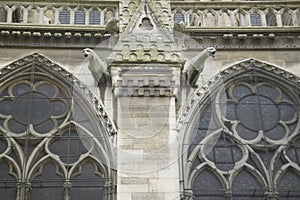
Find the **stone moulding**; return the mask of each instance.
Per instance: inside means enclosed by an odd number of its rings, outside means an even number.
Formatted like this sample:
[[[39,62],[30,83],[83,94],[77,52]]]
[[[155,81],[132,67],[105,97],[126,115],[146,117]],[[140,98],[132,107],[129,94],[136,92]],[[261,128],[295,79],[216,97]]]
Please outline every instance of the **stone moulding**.
[[[73,89],[85,96],[89,103],[93,108],[95,113],[106,128],[107,133],[111,136],[116,135],[117,131],[116,127],[112,121],[108,116],[106,109],[102,102],[77,78],[73,74],[69,72],[58,64],[49,59],[43,55],[39,53],[33,53],[15,61],[11,63],[0,69],[0,78],[2,78],[9,74],[9,73],[14,71],[18,71],[18,68],[22,68],[22,67],[32,63],[38,63],[43,65],[43,67],[47,67],[46,70],[54,72],[61,76],[65,81],[66,79]]]

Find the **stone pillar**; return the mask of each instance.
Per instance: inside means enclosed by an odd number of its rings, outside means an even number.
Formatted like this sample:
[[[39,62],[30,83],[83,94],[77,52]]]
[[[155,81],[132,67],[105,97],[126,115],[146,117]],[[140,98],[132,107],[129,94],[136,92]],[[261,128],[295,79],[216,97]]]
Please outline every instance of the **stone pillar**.
[[[178,77],[172,77],[175,71],[181,69],[160,66],[152,67],[147,66],[132,68],[129,72],[126,68],[118,67],[119,75],[113,77],[115,85],[114,94],[117,103],[118,123],[117,148],[118,146],[117,171],[118,175],[117,182],[117,199],[128,200],[160,200],[179,199],[179,181],[178,158],[178,146],[176,126],[176,98],[173,78],[179,81]],[[113,71],[117,68],[113,67]]]
[[[30,183],[25,182],[21,182],[17,184],[17,200],[28,200],[29,198],[30,193],[31,189],[31,187]]]

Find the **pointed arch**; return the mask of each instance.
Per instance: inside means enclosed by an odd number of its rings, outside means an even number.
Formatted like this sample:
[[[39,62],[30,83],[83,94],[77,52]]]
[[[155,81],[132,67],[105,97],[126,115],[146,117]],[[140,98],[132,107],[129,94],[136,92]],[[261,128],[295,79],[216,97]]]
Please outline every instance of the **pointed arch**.
[[[230,184],[230,189],[231,187],[233,197],[238,197],[243,196],[241,197],[246,197],[259,198],[257,197],[264,198],[267,186],[263,179],[262,179],[261,175],[258,174],[256,170],[251,168],[246,165],[246,166],[238,170],[233,177],[230,177],[233,179]]]
[[[104,180],[110,182],[108,187],[112,192],[114,187],[113,182],[115,175],[116,156],[113,148],[113,144],[116,131],[115,126],[108,116],[105,107],[97,97],[73,75],[62,67],[39,53],[34,53],[15,61],[0,69],[0,130],[1,136],[9,138],[9,142],[5,145],[13,145],[16,156],[10,158],[18,165],[20,162],[21,177],[19,179],[26,187],[30,187],[31,181],[36,181],[35,177],[47,174],[48,167],[53,172],[50,178],[57,179],[57,169],[61,169],[62,172],[59,181],[52,183],[56,186],[49,185],[43,189],[53,193],[52,187],[60,188],[60,193],[55,198],[66,198],[70,195],[66,188],[69,183],[69,170],[88,157],[94,158],[101,168],[99,172],[103,173]],[[38,198],[40,193],[44,192],[38,188],[43,184],[38,181],[32,184],[35,189],[34,198]],[[4,148],[0,148],[0,161],[3,156],[10,157],[10,151]],[[103,199],[110,199],[114,197],[111,194],[103,196]],[[6,142],[0,138],[0,143]],[[37,175],[34,175],[37,169],[38,171]],[[18,158],[20,161],[13,160]],[[22,159],[26,155],[26,159]]]
[[[251,58],[236,63],[226,68],[214,77],[205,85],[197,89],[188,99],[186,103],[179,112],[178,129],[180,133],[180,173],[183,191],[194,190],[184,181],[192,179],[190,170],[196,170],[195,166],[207,164],[212,167],[219,173],[225,175],[235,176],[243,169],[247,168],[245,173],[254,177],[251,184],[256,185],[258,189],[254,188],[251,192],[243,194],[234,193],[236,195],[246,197],[250,197],[260,195],[264,195],[269,192],[267,188],[274,188],[275,183],[271,177],[276,175],[278,169],[274,170],[270,176],[269,172],[273,167],[277,157],[285,146],[289,145],[294,148],[291,144],[293,139],[298,135],[299,123],[299,110],[298,105],[300,101],[299,96],[300,86],[299,84],[300,78],[283,69],[278,66],[255,59]],[[227,180],[228,189],[233,193],[234,179]],[[286,159],[285,162],[289,162],[293,164],[294,161]],[[231,160],[232,166],[226,165]],[[207,152],[205,146],[210,147]],[[191,159],[196,156],[198,159]],[[224,133],[218,135],[217,132]],[[261,148],[266,148],[262,152]],[[255,195],[252,191],[256,191]]]

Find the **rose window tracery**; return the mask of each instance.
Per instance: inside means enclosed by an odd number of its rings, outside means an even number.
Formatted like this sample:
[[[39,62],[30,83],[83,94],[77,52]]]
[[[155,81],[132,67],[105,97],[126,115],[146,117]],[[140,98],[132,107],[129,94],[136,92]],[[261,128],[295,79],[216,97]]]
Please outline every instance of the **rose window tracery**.
[[[296,112],[295,103],[293,103],[292,97],[286,91],[269,83],[265,82],[261,82],[256,85],[252,85],[245,82],[240,82],[240,83],[230,86],[227,92],[227,107],[225,121],[230,121],[233,127],[228,127],[242,140],[252,144],[257,144],[267,142],[268,144],[279,143],[280,140],[285,139],[289,136],[297,119]]]
[[[44,134],[50,132],[58,127],[62,123],[64,118],[67,116],[69,109],[69,98],[65,90],[46,80],[34,81],[35,82],[23,80],[2,89],[0,100],[0,117],[3,121],[2,128],[6,129],[15,134],[20,134],[22,135],[32,126],[31,132],[38,134]]]

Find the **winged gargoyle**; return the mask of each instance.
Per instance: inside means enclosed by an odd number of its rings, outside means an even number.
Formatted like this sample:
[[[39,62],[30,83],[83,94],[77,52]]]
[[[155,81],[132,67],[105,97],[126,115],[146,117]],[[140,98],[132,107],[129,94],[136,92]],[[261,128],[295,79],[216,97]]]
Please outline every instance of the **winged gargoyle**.
[[[197,83],[198,79],[204,68],[204,64],[206,59],[210,56],[214,57],[216,50],[214,47],[208,47],[202,51],[196,56],[186,65],[185,66],[182,73],[185,78],[193,88],[197,88],[198,87],[196,83]]]
[[[92,49],[86,48],[82,50],[83,54],[86,58],[88,62],[88,68],[92,75],[94,79],[96,86],[98,86],[100,90],[101,99],[104,100],[104,97],[105,91],[107,84],[110,79],[110,75],[107,69],[108,68],[105,62],[101,60],[101,59]]]

